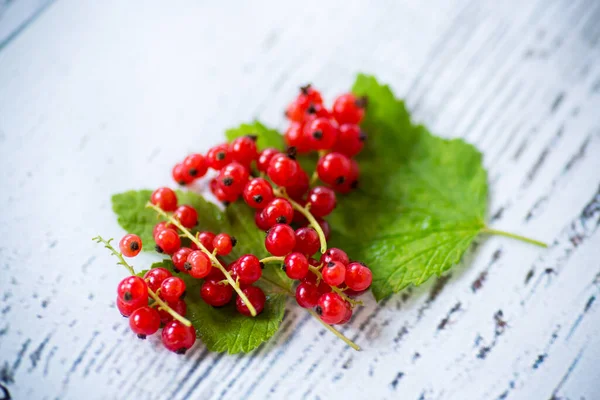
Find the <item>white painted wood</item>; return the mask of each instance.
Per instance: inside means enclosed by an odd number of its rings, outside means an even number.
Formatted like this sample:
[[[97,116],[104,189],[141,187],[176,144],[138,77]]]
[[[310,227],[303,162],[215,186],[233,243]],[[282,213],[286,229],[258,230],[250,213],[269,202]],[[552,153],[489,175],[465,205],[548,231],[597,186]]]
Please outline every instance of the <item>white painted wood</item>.
[[[0,177],[1,181],[0,246],[0,383],[17,399],[98,399],[265,398],[498,399],[599,399],[600,319],[599,307],[600,139],[600,102],[599,3],[593,0],[477,1],[472,0],[293,2],[257,1],[225,5],[192,1],[60,1],[55,3],[0,51]],[[490,214],[493,226],[527,234],[553,243],[547,251],[503,238],[485,238],[449,275],[375,305],[371,299],[343,331],[365,348],[357,354],[323,330],[305,312],[290,304],[280,333],[251,355],[231,356],[207,353],[201,344],[183,358],[167,352],[155,341],[137,341],[112,306],[115,285],[123,273],[90,238],[97,234],[121,236],[110,206],[110,194],[128,189],[152,187],[169,182],[169,167],[190,150],[202,151],[221,140],[223,129],[256,117],[273,126],[283,127],[282,106],[294,95],[296,86],[311,80],[330,97],[349,87],[357,70],[373,73],[405,97],[416,118],[442,136],[465,138],[483,150],[490,177]]]

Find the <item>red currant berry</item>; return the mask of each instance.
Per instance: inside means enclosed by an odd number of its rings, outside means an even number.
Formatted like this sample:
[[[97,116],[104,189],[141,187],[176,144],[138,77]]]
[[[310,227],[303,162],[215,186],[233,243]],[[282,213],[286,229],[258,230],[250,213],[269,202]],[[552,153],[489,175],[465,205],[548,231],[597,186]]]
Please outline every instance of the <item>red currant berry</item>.
[[[255,218],[254,218],[256,226],[260,229],[264,231],[268,230],[270,227],[267,222],[262,212],[262,210],[256,210],[255,214]]]
[[[147,283],[148,288],[155,292],[160,288],[163,281],[168,278],[172,276],[171,272],[164,268],[153,268],[148,271],[144,274],[144,279]]]
[[[161,282],[160,293],[160,297],[166,301],[170,303],[175,302],[181,298],[184,294],[186,287],[185,282],[181,278],[177,277],[170,277]]]
[[[213,242],[215,238],[216,235],[214,233],[207,231],[201,231],[203,232],[199,232],[197,237],[199,242],[205,247],[208,252],[212,253],[214,249]],[[198,248],[195,248],[195,250],[198,250]],[[192,243],[195,246],[196,245]]]
[[[213,246],[216,250],[218,255],[224,256],[228,255],[232,250],[232,248],[236,245],[237,241],[235,238],[225,233],[221,233],[214,238],[213,242]]]
[[[254,178],[247,183],[244,189],[243,194],[244,201],[250,206],[254,208],[261,209],[265,207],[273,198],[273,190],[271,185],[266,179],[260,178]]]
[[[316,219],[321,229],[322,230],[326,240],[329,240],[331,232],[331,228],[329,223],[325,220],[317,217]]]
[[[312,308],[317,306],[321,294],[316,284],[308,282],[302,282],[297,286],[295,294],[296,300],[299,305],[304,308]]]
[[[322,118],[331,119],[331,113],[321,104],[312,104],[307,108],[306,113],[306,115],[304,121],[308,123],[308,122],[317,118]]]
[[[210,272],[212,268],[211,262],[208,256],[202,251],[198,250],[191,252],[188,256],[185,266],[186,271],[194,278],[199,279],[206,277]]]
[[[215,268],[211,268],[211,270],[208,275],[204,278],[206,282],[207,281],[219,282],[225,280],[226,278],[223,272],[218,268],[214,267]]]
[[[326,118],[316,118],[305,127],[305,137],[309,148],[315,150],[330,150],[334,145],[338,136],[338,129],[335,123]]]
[[[286,186],[293,185],[296,181],[298,172],[300,167],[296,160],[293,159],[286,155],[281,154],[273,157],[268,168],[267,173],[270,179],[278,186]]]
[[[351,159],[351,169],[349,175],[345,179],[343,184],[334,186],[335,190],[341,193],[348,193],[352,190],[358,188],[358,180],[360,172],[358,163],[353,159]]]
[[[265,242],[265,247],[269,253],[275,256],[284,256],[292,251],[295,246],[295,234],[293,230],[289,225],[281,224],[277,224],[269,229]]]
[[[232,162],[223,168],[222,168],[217,179],[222,188],[225,193],[234,193],[238,195],[242,192],[249,178],[249,171],[245,166],[237,162]]]
[[[181,242],[180,238],[178,234],[175,230],[169,229],[164,229],[157,234],[155,238],[156,245],[155,250],[160,253],[165,253],[171,255],[177,251],[181,246]]]
[[[255,282],[261,277],[262,273],[262,266],[260,260],[256,256],[249,254],[250,255],[245,255],[239,258],[235,269],[240,283],[247,285],[253,284]]]
[[[364,265],[360,263],[356,262],[349,263],[346,268],[346,272],[345,281],[347,286],[352,290],[359,292],[366,290],[370,286],[372,282],[372,273],[370,269]]]
[[[183,317],[185,317],[187,310],[187,306],[184,300],[180,299],[174,303],[168,303],[169,307],[175,311],[178,314]],[[160,316],[160,320],[162,324],[166,324],[173,320],[173,316],[165,310],[159,307],[158,312]]]
[[[188,349],[192,347],[196,340],[196,333],[193,326],[187,327],[177,320],[173,320],[164,327],[162,331],[162,341],[164,346],[169,350],[178,354],[184,354]]]
[[[232,160],[228,144],[220,144],[208,150],[206,157],[206,161],[209,167],[215,170],[220,170],[231,162]]]
[[[139,298],[137,302],[129,303],[124,302],[118,295],[116,301],[116,305],[118,309],[122,316],[129,317],[135,310],[148,304],[148,298]]]
[[[224,186],[215,178],[210,181],[210,189],[213,194],[216,198],[227,206],[227,205],[236,201],[239,196],[239,193],[229,192],[226,191]]]
[[[294,212],[293,223],[299,226],[303,227],[309,224],[308,219],[307,221],[306,216],[297,210],[294,210]]]
[[[134,257],[138,255],[142,248],[142,244],[141,240],[138,235],[132,234],[127,234],[120,240],[119,246],[121,253],[126,257]]]
[[[267,225],[270,227],[276,224],[288,224],[292,222],[293,217],[294,213],[294,209],[289,201],[283,198],[275,198],[266,206],[262,212]]]
[[[318,235],[316,231],[311,227],[303,227],[295,230],[296,244],[294,251],[299,252],[305,255],[310,256],[314,254],[319,250],[320,246],[320,240]]]
[[[358,124],[363,119],[367,102],[366,97],[357,97],[350,93],[339,96],[335,101],[332,108],[333,115],[337,122],[341,124]]]
[[[340,185],[344,183],[351,170],[351,163],[349,158],[342,154],[333,152],[326,155],[319,159],[317,166],[317,172],[320,179],[324,182],[330,185]]]
[[[138,338],[145,339],[147,335],[151,335],[157,332],[160,327],[160,316],[157,310],[151,307],[145,306],[134,311],[129,318],[129,325],[133,332],[138,335]]]
[[[266,173],[270,163],[271,159],[276,155],[281,153],[280,151],[274,148],[265,148],[260,154],[257,160],[257,169],[261,172],[262,172]]]
[[[348,157],[353,157],[359,153],[363,149],[365,141],[367,137],[361,130],[359,126],[354,124],[344,124],[339,127],[338,139],[333,148],[333,152],[338,152],[347,156]]]
[[[317,186],[309,191],[308,196],[308,205],[310,205],[310,212],[316,217],[323,217],[328,215],[332,212],[336,205],[336,196],[333,190],[326,187],[321,186]]]
[[[205,157],[201,154],[191,154],[184,159],[183,164],[185,168],[187,174],[193,179],[201,178],[206,174],[208,167]]]
[[[188,205],[182,205],[177,208],[174,213],[174,217],[178,219],[181,224],[185,227],[189,229],[193,228],[197,224],[198,220],[198,215],[195,209]]]
[[[233,295],[233,291],[232,287],[228,284],[215,281],[211,280],[205,280],[201,288],[201,296],[204,301],[208,304],[215,307],[219,307],[229,303]]]
[[[159,207],[164,211],[169,212],[176,210],[178,200],[176,194],[172,189],[166,187],[162,187],[155,190],[152,194],[150,199],[151,203]]]
[[[331,262],[340,261],[343,265],[347,265],[350,262],[347,253],[342,250],[338,248],[329,248],[322,256],[321,254],[320,262],[324,264]]]
[[[259,287],[251,286],[243,290],[243,292],[246,296],[255,309],[257,315],[263,311],[266,301],[266,297],[263,291]],[[238,311],[242,314],[247,316],[251,316],[251,313],[247,306],[240,296],[236,300],[236,307]]]
[[[328,324],[336,324],[340,322],[344,317],[346,313],[346,305],[344,300],[336,293],[331,292],[323,294],[319,299],[318,304],[316,311],[320,316],[323,321]]]
[[[304,133],[304,124],[297,122],[292,122],[285,133],[284,137],[286,145],[289,147],[295,147],[298,154],[303,154],[309,152],[311,149],[310,145]]]
[[[256,143],[257,137],[252,135],[248,135],[237,138],[231,143],[230,148],[230,153],[233,160],[249,168],[252,162],[258,158],[258,154],[257,147]]]
[[[156,238],[157,234],[166,229],[178,230],[177,229],[174,225],[173,225],[164,221],[162,221],[155,225],[155,227],[153,229],[153,238]]]
[[[313,88],[311,84],[307,84],[304,86],[300,87],[300,92],[297,100],[301,102],[312,104],[322,104],[323,100],[321,95],[319,91]]]
[[[293,199],[297,200],[301,200],[304,195],[308,190],[310,185],[309,180],[308,174],[304,170],[300,169],[297,174],[296,180],[293,184],[286,186],[286,191],[289,196]]]
[[[185,167],[182,163],[179,163],[174,166],[172,170],[172,176],[173,178],[178,184],[183,186],[188,184],[192,182],[193,178],[189,175],[188,174]]]
[[[148,288],[146,283],[141,277],[137,276],[130,276],[123,279],[119,284],[117,288],[117,292],[118,296],[124,303],[129,304],[137,304],[144,300],[143,305],[147,304],[148,292]]]
[[[307,274],[309,270],[309,264],[307,258],[303,254],[298,252],[294,252],[287,255],[284,260],[283,267],[286,274],[289,278],[294,279],[300,279],[304,278]]]
[[[352,314],[352,309],[348,303],[346,301],[346,308],[344,317],[337,323],[340,324],[340,325],[343,324],[348,323],[351,318],[353,313]]]
[[[185,264],[189,255],[193,250],[187,247],[183,247],[178,250],[172,255],[172,261],[176,270],[180,272],[185,272]]]
[[[344,282],[346,270],[345,265],[338,261],[331,261],[323,266],[322,273],[323,279],[328,285],[333,286],[338,286]]]

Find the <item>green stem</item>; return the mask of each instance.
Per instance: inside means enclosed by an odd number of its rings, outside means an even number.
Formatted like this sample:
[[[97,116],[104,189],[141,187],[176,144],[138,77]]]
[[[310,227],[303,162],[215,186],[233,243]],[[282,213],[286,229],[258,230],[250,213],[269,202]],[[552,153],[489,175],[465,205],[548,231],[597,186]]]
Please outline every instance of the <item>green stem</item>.
[[[187,327],[191,327],[192,325],[190,321],[183,317],[171,308],[169,305],[162,301],[156,293],[149,288],[148,289],[148,294],[160,307],[162,309],[169,313],[175,319],[179,321]],[[124,266],[128,271],[132,275],[136,275],[134,269],[131,265],[127,263],[122,254],[115,249],[110,243],[113,239],[106,240],[101,237],[102,236],[98,236],[93,239],[95,242],[104,244],[106,248],[110,250],[112,254],[120,260],[117,264]]]
[[[271,256],[267,257],[266,257],[260,260],[260,262],[265,263],[276,262],[280,262],[284,261],[285,257]]]
[[[499,230],[486,227],[481,230],[481,233],[504,236],[542,247],[547,249],[548,245],[546,243],[530,238],[500,230]]]
[[[321,320],[321,319],[315,311],[311,309],[306,310],[315,318],[327,329],[343,341],[352,348],[357,351],[361,351],[361,349],[358,345],[348,338],[346,337],[340,332],[332,326],[328,324]]]
[[[213,265],[219,269],[225,276],[228,282],[246,305],[248,309],[253,317],[257,315],[256,310],[247,297],[240,288],[236,281],[231,276],[227,270],[223,266],[213,253],[207,250],[205,246],[185,227],[181,224],[177,218],[167,213],[159,207],[149,202],[148,201],[146,207],[154,209],[158,214],[167,219],[174,225],[209,257]]]

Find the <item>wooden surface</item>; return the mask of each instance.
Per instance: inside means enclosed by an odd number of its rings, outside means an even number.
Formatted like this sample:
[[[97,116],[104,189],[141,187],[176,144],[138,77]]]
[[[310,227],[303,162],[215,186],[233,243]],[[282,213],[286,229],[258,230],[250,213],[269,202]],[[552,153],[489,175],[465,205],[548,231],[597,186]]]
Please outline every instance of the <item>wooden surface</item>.
[[[600,399],[600,319],[600,51],[600,2],[593,0],[491,0],[239,2],[225,6],[205,1],[103,1],[57,0],[0,50],[0,175],[1,179],[0,250],[0,398],[31,399],[249,399]],[[343,331],[365,349],[357,354],[319,326],[307,313],[290,303],[279,334],[252,354],[234,356],[208,353],[201,344],[183,357],[168,353],[154,340],[138,341],[113,306],[116,284],[125,272],[90,238],[97,234],[119,237],[122,233],[110,208],[110,194],[128,189],[153,187],[170,182],[169,167],[191,150],[202,151],[222,140],[223,129],[257,117],[274,127],[283,127],[282,108],[300,84],[311,81],[330,97],[349,87],[357,71],[373,73],[406,99],[416,118],[444,137],[463,137],[483,150],[490,181],[490,225],[532,236],[552,243],[548,251],[500,237],[484,238],[450,274],[377,304],[371,299]],[[0,30],[12,31],[24,21],[0,19]],[[141,268],[150,255],[134,264]]]

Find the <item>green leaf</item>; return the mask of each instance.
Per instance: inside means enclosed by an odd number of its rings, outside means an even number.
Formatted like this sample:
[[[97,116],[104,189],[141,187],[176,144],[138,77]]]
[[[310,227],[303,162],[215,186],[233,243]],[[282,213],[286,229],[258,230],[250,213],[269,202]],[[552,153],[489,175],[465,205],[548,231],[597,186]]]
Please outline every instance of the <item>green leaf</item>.
[[[283,137],[278,131],[270,129],[257,121],[255,121],[250,124],[243,124],[238,127],[229,129],[225,133],[226,138],[230,142],[236,138],[247,135],[255,135],[258,137],[257,141],[257,145],[260,150],[264,149],[268,147],[273,147],[282,150],[285,148]]]
[[[447,140],[432,135],[422,126],[413,125],[403,102],[395,98],[389,87],[378,83],[374,77],[359,75],[353,88],[355,94],[368,97],[368,110],[362,126],[368,137],[364,151],[357,157],[361,170],[359,190],[338,198],[338,206],[329,219],[333,231],[331,244],[348,250],[351,258],[365,262],[372,269],[374,276],[372,289],[378,301],[411,284],[419,285],[434,275],[439,275],[459,261],[474,239],[485,226],[487,194],[487,175],[482,165],[481,154],[473,146],[461,140]]]
[[[236,311],[234,301],[224,307],[216,309],[206,304],[200,297],[201,280],[196,280],[185,274],[178,274],[186,283],[187,289],[186,301],[188,309],[187,317],[193,324],[196,329],[198,337],[203,341],[209,350],[230,353],[249,352],[270,338],[277,330],[282,320],[285,307],[286,297],[292,293],[292,282],[276,264],[268,264],[263,271],[263,276],[258,284],[265,292],[267,299],[264,311],[255,318],[243,316]],[[216,233],[225,232],[237,238],[238,242],[228,259],[251,253],[261,258],[267,255],[264,245],[264,233],[254,225],[254,211],[241,202],[234,203],[222,212],[218,207],[192,192],[178,192],[179,204],[189,204],[195,207],[199,216],[198,230],[209,230]],[[144,207],[151,194],[151,190],[141,190],[122,193],[113,196],[113,208],[122,227],[129,232],[141,236],[145,250],[153,250],[152,229],[158,220],[154,211]],[[173,270],[173,266],[170,258],[152,265],[153,268],[160,266]]]

